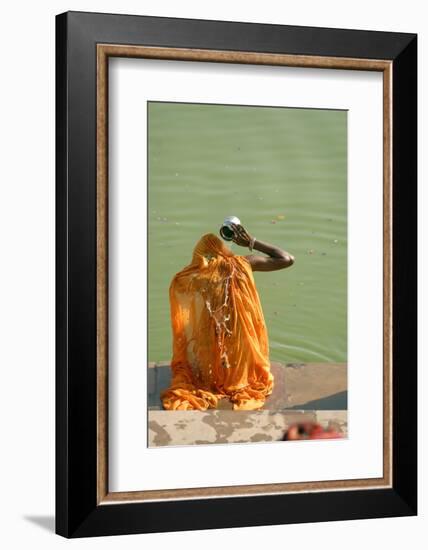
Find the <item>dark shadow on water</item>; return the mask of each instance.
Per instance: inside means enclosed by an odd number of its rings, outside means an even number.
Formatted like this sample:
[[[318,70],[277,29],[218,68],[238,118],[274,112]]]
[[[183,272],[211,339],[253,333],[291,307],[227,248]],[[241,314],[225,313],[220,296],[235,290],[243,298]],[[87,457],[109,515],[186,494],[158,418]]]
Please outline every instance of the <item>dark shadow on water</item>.
[[[296,405],[289,408],[296,410],[296,409],[301,410],[347,410],[348,403],[347,402],[347,391],[343,391],[320,399],[310,401],[303,404]]]
[[[25,516],[22,518],[42,528],[43,529],[53,533],[55,532],[55,520],[54,516]]]
[[[160,397],[160,392],[169,387],[171,380],[171,371],[169,367],[156,367],[154,368],[148,368],[147,371],[148,381],[147,379],[148,387],[148,408],[151,410],[162,410],[162,403]]]

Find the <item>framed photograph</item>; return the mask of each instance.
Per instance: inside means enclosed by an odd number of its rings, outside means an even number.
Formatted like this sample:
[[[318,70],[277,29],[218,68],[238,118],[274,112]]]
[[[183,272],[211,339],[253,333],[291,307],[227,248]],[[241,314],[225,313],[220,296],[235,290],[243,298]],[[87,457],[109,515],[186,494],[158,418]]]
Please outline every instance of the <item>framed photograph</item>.
[[[56,221],[57,260],[56,287],[56,532],[64,537],[78,537],[415,515],[417,511],[416,194],[416,141],[417,37],[413,34],[72,12],[56,18]]]

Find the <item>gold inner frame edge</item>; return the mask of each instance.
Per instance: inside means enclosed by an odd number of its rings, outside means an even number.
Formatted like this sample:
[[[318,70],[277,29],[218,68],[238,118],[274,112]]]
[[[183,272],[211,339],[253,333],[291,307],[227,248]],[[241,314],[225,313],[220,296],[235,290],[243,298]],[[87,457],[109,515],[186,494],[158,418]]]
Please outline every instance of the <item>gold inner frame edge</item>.
[[[97,131],[97,167],[96,186],[97,208],[96,218],[97,228],[97,335],[97,505],[120,503],[207,498],[217,498],[275,494],[384,488],[392,486],[392,257],[392,79],[393,61],[333,57],[179,48],[135,46],[116,44],[97,44],[97,88],[96,101]],[[109,492],[108,485],[108,61],[109,57],[121,57],[227,63],[352,70],[374,71],[383,72],[383,477],[377,478],[247,485],[235,486],[117,492]]]

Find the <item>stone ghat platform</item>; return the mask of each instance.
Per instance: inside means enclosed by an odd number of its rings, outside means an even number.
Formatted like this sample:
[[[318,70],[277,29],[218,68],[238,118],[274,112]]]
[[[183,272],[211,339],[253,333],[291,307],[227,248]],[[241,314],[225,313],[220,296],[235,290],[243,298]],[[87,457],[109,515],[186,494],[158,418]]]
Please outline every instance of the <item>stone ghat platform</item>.
[[[149,404],[148,437],[150,447],[169,446],[216,443],[252,443],[264,441],[280,441],[289,426],[294,423],[308,421],[317,422],[325,427],[332,426],[346,437],[347,433],[347,365],[328,363],[271,363],[271,369],[275,379],[273,394],[267,398],[264,408],[257,411],[233,411],[231,403],[226,399],[220,400],[218,409],[205,411],[163,411],[159,395],[162,390],[168,387],[171,377],[171,371],[167,362],[149,364],[148,375],[148,400]]]

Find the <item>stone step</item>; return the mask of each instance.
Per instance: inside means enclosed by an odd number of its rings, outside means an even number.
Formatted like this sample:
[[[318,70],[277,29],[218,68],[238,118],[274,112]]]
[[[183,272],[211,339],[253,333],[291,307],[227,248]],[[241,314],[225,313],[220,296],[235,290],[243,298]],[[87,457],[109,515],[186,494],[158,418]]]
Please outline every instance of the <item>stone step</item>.
[[[347,438],[347,411],[305,411],[289,410],[277,412],[267,410],[261,411],[237,411],[219,410],[197,411],[177,411],[153,410],[149,412],[148,425],[148,447],[218,444],[273,442],[282,440],[286,431],[291,424],[298,422],[317,422],[325,428],[331,427]]]

